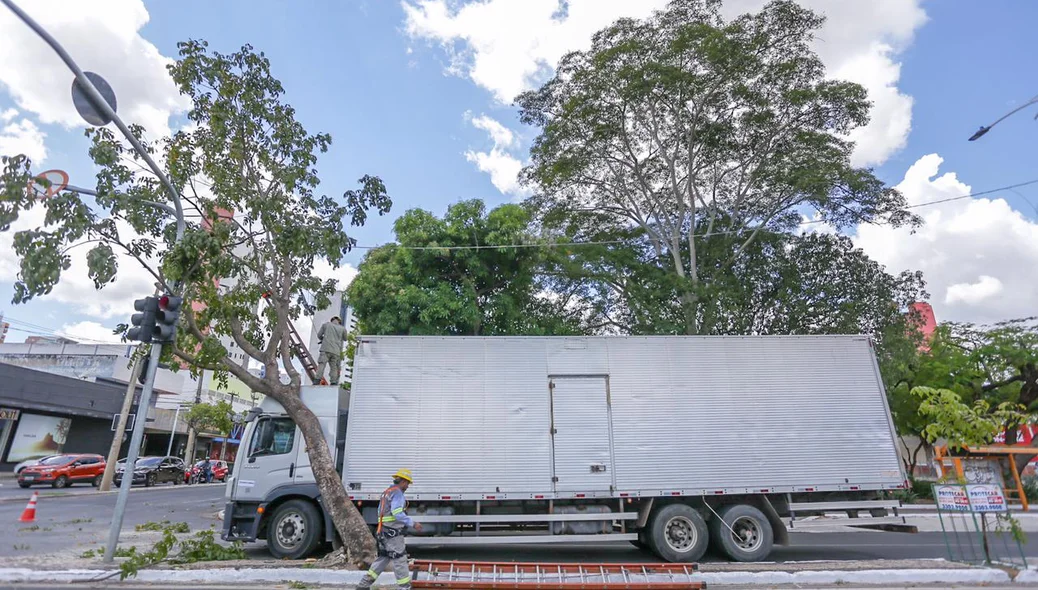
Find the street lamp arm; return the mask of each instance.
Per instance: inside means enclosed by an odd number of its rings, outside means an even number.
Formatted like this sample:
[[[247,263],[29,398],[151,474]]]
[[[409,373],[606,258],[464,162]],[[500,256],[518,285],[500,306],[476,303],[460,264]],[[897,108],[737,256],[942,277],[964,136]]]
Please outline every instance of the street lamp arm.
[[[97,109],[113,121],[135,150],[144,160],[169,191],[173,201],[176,220],[176,238],[178,242],[185,232],[185,221],[180,196],[169,179],[119,117],[74,60],[56,39],[11,0],[0,0],[10,10],[50,46],[72,71],[93,105]]]
[[[1038,96],[1036,96],[1025,103],[1007,113],[989,125],[980,128],[970,139],[970,141],[976,140],[988,132],[989,130],[1002,121],[1016,113],[1030,106],[1038,103]]]

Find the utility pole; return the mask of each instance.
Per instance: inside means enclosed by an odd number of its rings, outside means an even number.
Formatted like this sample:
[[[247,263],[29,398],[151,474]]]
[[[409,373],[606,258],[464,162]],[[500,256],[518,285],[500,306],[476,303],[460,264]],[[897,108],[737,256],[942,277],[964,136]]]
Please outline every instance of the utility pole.
[[[225,434],[224,440],[221,449],[219,457],[219,461],[224,461],[226,457],[226,453],[229,442],[230,436],[234,429],[234,425],[233,422],[231,428],[229,432]],[[232,417],[234,413],[233,405],[236,395],[233,391],[230,395],[232,400],[230,401]]]
[[[189,422],[188,427],[188,439],[186,444],[185,457],[185,461],[190,464],[194,463],[195,448],[197,435],[195,428]],[[201,395],[205,373],[203,369],[199,375],[194,402],[196,406],[201,403]]]
[[[105,469],[99,491],[105,492],[110,490],[116,465],[121,451],[122,440],[125,435],[126,425],[136,390],[137,383],[143,362],[141,355],[135,355],[135,359],[131,373],[116,429],[108,455]]]

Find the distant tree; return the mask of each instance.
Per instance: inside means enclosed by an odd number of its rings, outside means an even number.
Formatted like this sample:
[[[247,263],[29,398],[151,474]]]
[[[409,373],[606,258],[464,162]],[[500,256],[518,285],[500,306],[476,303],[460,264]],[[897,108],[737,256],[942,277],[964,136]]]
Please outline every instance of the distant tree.
[[[359,273],[347,290],[347,296],[365,332],[374,334],[451,335],[488,335],[573,333],[579,329],[578,322],[568,321],[561,302],[544,294],[538,277],[546,254],[530,234],[530,215],[519,205],[505,204],[488,211],[481,200],[468,200],[451,205],[442,219],[427,211],[415,208],[406,212],[394,223],[397,244],[380,247],[369,252],[359,266]]]
[[[194,404],[187,413],[184,420],[187,425],[199,432],[226,434],[233,428],[233,409],[230,403],[223,400],[214,404],[206,403]],[[194,460],[189,455],[188,460]]]
[[[675,0],[646,20],[622,19],[594,35],[590,49],[565,55],[548,83],[517,98],[522,121],[541,128],[522,180],[536,192],[528,202],[544,229],[564,234],[606,232],[620,235],[641,232],[634,251],[622,252],[624,276],[616,281],[627,294],[641,290],[640,281],[646,277],[676,293],[677,315],[667,306],[661,318],[652,304],[639,309],[630,298],[608,304],[642,322],[679,322],[683,334],[713,334],[726,319],[710,310],[722,276],[745,260],[744,254],[766,235],[790,232],[808,215],[839,228],[865,223],[909,224],[917,222],[899,193],[887,187],[870,171],[849,164],[853,146],[846,134],[867,123],[870,103],[862,86],[830,78],[809,44],[824,18],[788,0],[771,1],[760,12],[725,21],[720,14],[721,0]],[[710,241],[719,234],[730,237],[724,241]],[[723,251],[705,252],[723,244]]]

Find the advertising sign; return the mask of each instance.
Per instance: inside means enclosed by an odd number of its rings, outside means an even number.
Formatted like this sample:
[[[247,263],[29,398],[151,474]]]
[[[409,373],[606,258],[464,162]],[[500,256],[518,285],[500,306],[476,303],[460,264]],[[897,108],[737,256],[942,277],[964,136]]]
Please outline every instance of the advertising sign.
[[[48,416],[23,413],[19,422],[8,454],[7,461],[14,462],[37,458],[62,452],[71,424],[71,418],[65,417]]]
[[[940,511],[959,512],[970,512],[970,502],[965,487],[960,485],[935,485],[935,496],[937,505]]]
[[[1007,503],[1002,487],[996,485],[978,484],[966,485],[967,494],[973,511],[979,513],[1002,513],[1008,511]]]

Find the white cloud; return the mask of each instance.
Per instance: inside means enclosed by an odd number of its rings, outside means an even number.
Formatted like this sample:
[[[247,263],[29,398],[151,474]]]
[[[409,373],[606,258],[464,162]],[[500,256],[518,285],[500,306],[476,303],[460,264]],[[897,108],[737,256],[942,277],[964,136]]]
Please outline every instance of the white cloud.
[[[346,289],[347,287],[358,274],[357,268],[350,264],[342,264],[337,267],[332,267],[327,260],[321,258],[314,261],[313,271],[314,275],[324,280],[333,279],[337,280],[337,289],[341,291]]]
[[[32,121],[25,119],[18,121],[14,120],[18,113],[15,109],[11,109],[0,114],[0,155],[10,156],[23,154],[30,158],[34,163],[40,163],[46,160],[47,152],[44,141],[47,136]]]
[[[981,275],[976,283],[960,283],[949,286],[946,291],[945,304],[953,304],[959,302],[965,303],[971,305],[975,305],[985,300],[1002,292],[1003,284],[999,279],[985,275]]]
[[[120,337],[112,333],[115,326],[109,327],[105,326],[97,322],[89,321],[84,321],[76,323],[63,325],[59,332],[62,336],[85,343],[120,343]]]
[[[429,40],[443,48],[449,58],[448,73],[469,78],[477,85],[489,91],[498,102],[508,104],[520,93],[545,81],[565,52],[589,48],[592,34],[622,17],[643,18],[666,5],[666,0],[568,0],[565,14],[559,14],[560,0],[487,0],[459,3],[448,0],[403,0],[407,32],[412,38]],[[867,2],[834,2],[830,0],[800,0],[805,5],[828,16],[813,45],[828,68],[829,74],[864,84],[875,104],[870,124],[852,136],[859,143],[854,158],[855,165],[878,165],[903,146],[911,125],[912,99],[897,91],[900,69],[896,54],[907,45],[926,18],[918,0],[871,0]],[[727,17],[761,9],[766,0],[727,0],[724,11]]]
[[[73,57],[83,70],[97,72],[109,82],[117,96],[117,110],[127,124],[138,123],[145,126],[151,139],[169,134],[169,118],[171,114],[185,111],[190,102],[179,94],[165,68],[172,60],[162,55],[154,45],[140,36],[139,32],[150,18],[142,0],[35,0],[21,3],[21,7],[51,33]],[[55,123],[70,127],[86,126],[75,110],[70,95],[73,75],[52,49],[8,10],[0,10],[0,84],[22,110],[35,113],[45,125]]]
[[[473,126],[487,132],[494,145],[489,152],[485,151],[467,150],[464,155],[468,161],[474,163],[479,170],[490,175],[492,184],[502,193],[520,196],[528,194],[527,190],[519,184],[518,176],[523,166],[522,161],[511,153],[519,147],[519,143],[515,133],[496,120],[484,114],[474,118],[466,114]]]
[[[525,190],[518,181],[518,175],[523,166],[522,162],[513,156],[494,147],[490,152],[478,152],[470,150],[465,152],[466,159],[475,164],[479,170],[490,175],[492,184],[501,192],[507,194],[520,195],[524,194]]]
[[[1027,218],[1001,198],[969,198],[916,209],[926,223],[913,234],[908,229],[860,225],[854,238],[857,245],[891,272],[917,269],[923,271],[939,321],[969,321],[983,323],[1033,315],[1038,295],[1038,285],[1029,269],[1038,268],[1038,222]],[[970,194],[972,188],[958,179],[954,173],[938,174],[942,159],[935,153],[921,158],[911,166],[897,187],[912,205]]]
[[[514,133],[499,122],[486,115],[482,115],[471,120],[473,126],[487,132],[493,141],[496,147],[504,149],[514,147],[518,144]]]
[[[73,312],[101,319],[117,318],[121,321],[127,321],[133,312],[133,300],[152,294],[155,280],[135,259],[116,251],[119,268],[116,280],[97,291],[87,272],[86,255],[93,244],[88,244],[69,251],[72,260],[70,268],[62,273],[60,281],[50,293],[38,299],[67,303]],[[20,214],[19,218],[8,231],[0,232],[0,251],[10,253],[0,258],[0,282],[15,282],[19,269],[18,259],[13,255],[13,239],[16,232],[28,229],[43,228],[45,210],[41,205]],[[122,237],[127,238],[134,235],[122,221],[116,223]]]

